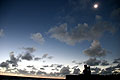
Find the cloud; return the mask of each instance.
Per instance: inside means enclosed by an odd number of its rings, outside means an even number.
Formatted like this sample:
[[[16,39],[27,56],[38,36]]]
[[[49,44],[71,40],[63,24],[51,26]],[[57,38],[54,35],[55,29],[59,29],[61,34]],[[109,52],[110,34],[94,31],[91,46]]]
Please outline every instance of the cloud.
[[[6,60],[6,62],[2,62],[1,65],[1,67],[5,67],[5,65],[7,69],[10,63],[11,65],[12,63],[12,67],[17,67],[18,66],[18,62],[20,62],[20,56],[15,57],[14,54],[14,52],[10,52],[10,57],[9,55],[10,59],[11,60]]]
[[[106,49],[102,48],[99,41],[98,40],[94,40],[91,44],[91,46],[87,49],[82,52],[88,56],[93,57],[100,57],[105,56],[108,52]]]
[[[120,63],[120,58],[116,58],[118,59],[114,59],[113,63]]]
[[[73,9],[74,10],[82,10],[87,8],[88,9],[89,8],[88,5],[90,1],[91,0],[69,0],[69,3]]]
[[[95,68],[91,68],[92,74],[99,74],[99,73],[101,70],[102,69],[97,67]]]
[[[41,57],[43,58],[47,58],[48,54],[45,54]]]
[[[108,67],[100,71],[102,72],[100,74],[106,75],[113,74],[115,71],[120,69],[120,63],[116,64],[118,65]],[[120,73],[119,71],[118,73]]]
[[[71,71],[68,69],[70,69],[68,65],[67,67],[63,67],[60,71],[60,74],[65,76],[66,75],[70,74]]]
[[[59,71],[59,69],[57,68],[53,69],[50,70],[54,70]]]
[[[53,57],[54,56],[49,56],[48,59],[52,59]]]
[[[74,61],[73,59],[72,63],[76,63],[75,59]]]
[[[41,70],[45,70],[45,68],[40,68]]]
[[[31,68],[35,67],[32,65],[31,67],[30,65],[26,67]]]
[[[89,58],[88,60],[84,62],[86,64],[90,66],[98,66],[101,62],[102,61],[95,59],[97,58]]]
[[[102,18],[100,15],[96,15],[96,20],[101,20]]]
[[[35,57],[34,60],[37,61],[41,60],[43,58]]]
[[[45,41],[41,33],[33,33],[35,34],[31,34],[31,39],[41,44],[43,44]]]
[[[9,63],[5,62],[3,62],[0,64],[0,68],[1,67],[8,69],[9,67]]]
[[[23,54],[21,58],[24,60],[29,60],[27,61],[33,60],[33,56],[29,53],[25,53],[24,56]]]
[[[105,31],[107,31],[111,33],[114,33],[116,29],[115,28],[113,25],[107,22],[101,21],[100,21],[96,23],[91,26],[87,26],[89,25],[87,23],[81,24],[79,24],[75,27],[71,29],[70,28],[70,32],[67,28],[68,27],[67,23],[62,24],[58,26],[52,27],[52,28],[48,30],[48,35],[49,33],[51,38],[55,38],[55,39],[65,43],[69,45],[75,45],[75,44],[85,40],[89,40],[87,41],[98,39],[102,36]]]
[[[34,76],[36,72],[34,71],[30,71],[30,73],[28,73],[33,75],[34,73]]]
[[[28,47],[24,48],[26,47],[21,48],[25,50],[25,53],[23,54],[21,54],[21,59],[31,61],[29,60],[33,60],[33,56],[34,57],[31,53],[35,52],[37,50],[33,47]]]
[[[47,73],[39,70],[39,71],[36,72],[36,75],[46,75]]]
[[[79,67],[78,66],[75,66],[71,69],[75,69]]]
[[[32,53],[36,51],[36,48],[32,47],[23,47],[22,49],[26,50],[26,53]]]
[[[13,67],[19,66],[18,65],[19,60],[20,62],[20,56],[16,57],[14,56],[14,52],[11,52],[10,55],[10,60],[7,60],[7,61],[10,65],[11,63]]]
[[[74,60],[73,59],[72,63],[79,65],[83,64],[81,62],[77,62]]]
[[[76,75],[80,74],[80,69],[79,68],[75,68],[73,72],[73,74],[78,74]]]
[[[60,64],[56,64],[58,65],[55,67],[60,68],[64,65]]]
[[[51,67],[60,68],[64,66],[65,65],[59,64],[51,64],[50,68]]]
[[[116,8],[118,9],[114,9],[111,14],[111,18],[113,18],[115,20],[119,21],[120,19],[120,8]]]
[[[50,67],[48,65],[44,65],[43,67]]]
[[[22,70],[23,69],[17,69],[18,73],[23,74],[29,74],[28,70],[27,72],[26,69]]]
[[[108,66],[110,64],[105,60],[104,59],[101,63],[102,66]]]
[[[0,39],[4,34],[4,30],[2,29],[0,29]]]

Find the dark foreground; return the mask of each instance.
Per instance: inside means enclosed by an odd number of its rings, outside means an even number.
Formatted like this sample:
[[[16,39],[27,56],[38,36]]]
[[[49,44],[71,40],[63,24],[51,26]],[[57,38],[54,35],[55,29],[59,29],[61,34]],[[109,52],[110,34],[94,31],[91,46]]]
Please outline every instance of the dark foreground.
[[[107,76],[103,75],[84,75],[80,74],[82,75],[68,75],[67,74],[66,79],[57,79],[43,78],[39,78],[25,77],[12,76],[8,76],[0,75],[0,80],[120,80],[120,74],[118,75],[105,75]]]

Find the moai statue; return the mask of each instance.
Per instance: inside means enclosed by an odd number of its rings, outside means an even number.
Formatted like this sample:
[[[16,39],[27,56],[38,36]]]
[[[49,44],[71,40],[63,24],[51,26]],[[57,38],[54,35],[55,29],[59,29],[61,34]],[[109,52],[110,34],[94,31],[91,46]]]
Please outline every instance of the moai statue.
[[[84,75],[90,75],[91,74],[90,67],[91,66],[84,65],[84,70],[83,71]]]

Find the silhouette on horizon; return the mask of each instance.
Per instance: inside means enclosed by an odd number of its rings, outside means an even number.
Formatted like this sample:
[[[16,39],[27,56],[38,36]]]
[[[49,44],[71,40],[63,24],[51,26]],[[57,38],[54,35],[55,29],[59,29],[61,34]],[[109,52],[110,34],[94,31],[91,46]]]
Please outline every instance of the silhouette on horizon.
[[[84,70],[83,71],[84,75],[91,75],[91,73],[90,66],[84,65]]]

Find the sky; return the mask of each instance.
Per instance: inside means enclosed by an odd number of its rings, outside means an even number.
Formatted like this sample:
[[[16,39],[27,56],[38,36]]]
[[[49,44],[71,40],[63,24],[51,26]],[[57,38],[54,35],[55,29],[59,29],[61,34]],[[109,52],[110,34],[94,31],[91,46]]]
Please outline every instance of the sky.
[[[63,77],[68,74],[81,74],[85,64],[91,66],[92,74],[102,74],[106,75],[120,72],[120,35],[120,1],[118,0],[62,0],[0,0],[0,55],[1,53],[0,60],[0,71],[2,72],[20,74],[26,74],[45,76],[50,76]],[[94,6],[97,5],[97,7]]]

